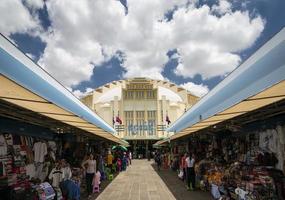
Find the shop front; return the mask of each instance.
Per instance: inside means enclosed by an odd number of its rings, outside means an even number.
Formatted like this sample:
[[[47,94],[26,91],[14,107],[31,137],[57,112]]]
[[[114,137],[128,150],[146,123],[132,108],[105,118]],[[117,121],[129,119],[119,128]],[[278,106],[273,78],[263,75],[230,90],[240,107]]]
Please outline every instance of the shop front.
[[[71,93],[52,77],[19,50],[12,43],[2,36],[0,38],[0,94],[0,193],[1,199],[38,199],[43,200],[67,198],[72,199],[80,199],[80,187],[83,177],[83,173],[81,164],[88,153],[92,153],[96,155],[105,154],[105,152],[111,145],[116,144],[127,145],[127,142],[121,140],[115,134],[115,130],[82,103]]]
[[[201,189],[210,191],[214,199],[285,199],[285,178],[284,173],[285,147],[284,143],[285,133],[285,117],[284,113],[285,107],[285,61],[281,55],[285,53],[284,43],[285,39],[285,30],[284,28],[236,69],[182,116],[179,120],[173,123],[167,131],[173,134],[168,138],[159,142],[155,145],[164,145],[168,142],[171,147],[178,153],[179,141],[187,143],[185,152],[189,153],[188,161],[192,161],[181,167],[190,168],[193,176],[193,170],[197,175],[190,177],[196,179],[195,185]],[[182,155],[178,154],[178,159],[182,160]],[[192,181],[187,187],[193,186]]]

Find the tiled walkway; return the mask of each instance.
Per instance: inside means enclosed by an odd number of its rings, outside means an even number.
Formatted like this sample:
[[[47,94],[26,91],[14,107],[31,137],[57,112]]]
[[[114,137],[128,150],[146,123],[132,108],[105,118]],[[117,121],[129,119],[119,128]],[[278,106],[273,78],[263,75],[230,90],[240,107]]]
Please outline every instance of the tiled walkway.
[[[208,192],[194,191],[196,192],[187,191],[183,182],[179,180],[175,173],[170,170],[162,170],[157,173],[152,166],[152,161],[148,162],[147,160],[133,160],[133,166],[128,167],[127,171],[120,173],[107,187],[98,197],[97,199],[104,200],[167,200],[178,199],[207,200],[211,198]]]
[[[97,199],[104,200],[164,200],[171,200],[176,199],[169,190],[166,185],[159,176],[150,164],[153,162],[149,162],[145,160],[133,160],[132,164],[126,171],[119,174],[112,183],[111,182],[108,186]]]

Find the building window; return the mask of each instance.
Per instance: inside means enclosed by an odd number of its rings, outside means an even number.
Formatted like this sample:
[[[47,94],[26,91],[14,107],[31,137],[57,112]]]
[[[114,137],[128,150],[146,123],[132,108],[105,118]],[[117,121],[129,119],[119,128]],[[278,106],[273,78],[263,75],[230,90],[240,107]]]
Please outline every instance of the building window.
[[[156,128],[156,111],[147,111],[147,115],[148,127],[148,135],[153,136],[155,134]]]
[[[137,124],[136,122],[137,128],[137,132],[139,136],[144,136],[144,120],[145,122],[144,117],[144,113],[146,112],[142,111],[136,111],[136,120]]]
[[[127,99],[133,99],[134,97],[134,91],[124,91],[124,98]]]
[[[128,136],[132,136],[132,130],[133,129],[129,128],[133,126],[133,119],[134,121],[133,116],[133,111],[125,111],[125,126],[127,131],[126,131]]]
[[[144,99],[144,91],[137,91],[135,93],[136,95],[136,99]]]
[[[156,92],[152,90],[149,90],[145,93],[147,93],[146,97],[147,95],[147,99],[155,99],[156,97]]]

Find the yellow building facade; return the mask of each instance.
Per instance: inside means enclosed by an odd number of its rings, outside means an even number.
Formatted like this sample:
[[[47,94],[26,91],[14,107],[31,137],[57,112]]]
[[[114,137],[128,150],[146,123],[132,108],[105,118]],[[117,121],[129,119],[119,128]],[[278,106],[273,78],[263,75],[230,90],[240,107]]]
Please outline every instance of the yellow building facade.
[[[162,139],[168,136],[166,131],[166,128],[199,100],[200,99],[183,88],[169,82],[144,78],[135,78],[131,79],[115,81],[104,85],[94,90],[80,100],[116,129],[119,137],[129,142],[131,151],[133,151],[135,157],[138,156],[145,156],[146,152],[152,149],[152,145],[158,140]]]

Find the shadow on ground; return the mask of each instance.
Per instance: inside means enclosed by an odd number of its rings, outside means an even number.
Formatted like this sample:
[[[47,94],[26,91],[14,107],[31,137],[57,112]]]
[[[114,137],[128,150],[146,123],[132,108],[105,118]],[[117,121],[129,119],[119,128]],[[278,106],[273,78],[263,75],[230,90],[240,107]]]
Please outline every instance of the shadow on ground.
[[[156,172],[160,177],[177,200],[203,200],[210,200],[212,199],[209,192],[199,191],[201,190],[193,191],[189,191],[187,190],[184,182],[178,178],[177,172],[175,172],[169,169],[161,169],[159,172],[157,169],[156,164],[152,164],[152,166]]]

